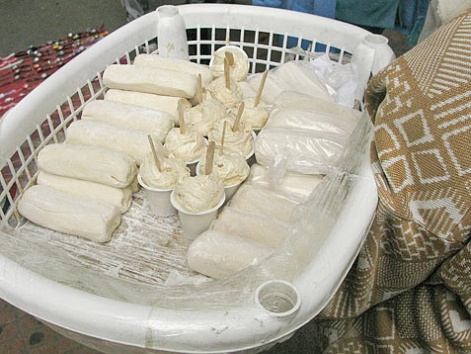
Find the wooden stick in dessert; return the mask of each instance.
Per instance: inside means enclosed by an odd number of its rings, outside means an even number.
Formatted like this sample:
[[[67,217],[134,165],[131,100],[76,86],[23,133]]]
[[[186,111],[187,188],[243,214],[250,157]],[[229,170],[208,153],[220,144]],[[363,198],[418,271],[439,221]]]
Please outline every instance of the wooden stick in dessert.
[[[225,58],[229,59],[228,60],[228,64],[231,66],[233,66],[235,62],[233,53],[228,50],[226,51],[225,52]]]
[[[227,57],[225,57],[224,60],[224,69],[225,83],[225,87],[228,89],[230,89],[231,85],[229,84],[231,83],[230,78],[230,68],[229,61]]]
[[[198,104],[201,105],[203,100],[203,93],[202,80],[202,76],[203,75],[199,74],[197,76],[197,88],[196,92]]]
[[[219,153],[220,156],[224,155],[223,154],[224,145],[226,132],[227,126],[227,121],[224,121],[221,142]]]
[[[257,107],[260,102],[262,94],[265,84],[268,73],[268,69],[266,69],[263,74],[256,96],[254,103],[254,107]]]
[[[184,110],[182,106],[181,101],[178,101],[178,106],[179,122],[180,132],[181,134],[185,134],[185,125],[184,114]]]
[[[205,160],[205,175],[208,175],[212,173],[214,157],[215,149],[215,143],[214,141],[210,141],[207,148]]]
[[[155,148],[154,142],[151,136],[152,135],[148,135],[148,139],[151,149],[153,155],[154,161],[159,172],[160,170],[161,172],[161,163],[159,158],[158,157],[157,152]]]
[[[244,102],[241,102],[239,106],[238,110],[234,123],[232,127],[232,131],[235,132],[239,130],[240,125],[240,121],[245,107]]]

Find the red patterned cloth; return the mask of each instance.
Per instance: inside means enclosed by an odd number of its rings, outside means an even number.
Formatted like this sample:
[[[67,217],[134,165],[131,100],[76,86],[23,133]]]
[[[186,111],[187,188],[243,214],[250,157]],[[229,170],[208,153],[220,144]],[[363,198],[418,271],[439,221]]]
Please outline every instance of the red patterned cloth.
[[[90,30],[74,34],[70,33],[65,37],[57,41],[51,41],[38,47],[31,46],[26,50],[21,51],[0,59],[0,118],[32,90],[53,73],[83,51],[108,34],[104,27],[97,27]]]

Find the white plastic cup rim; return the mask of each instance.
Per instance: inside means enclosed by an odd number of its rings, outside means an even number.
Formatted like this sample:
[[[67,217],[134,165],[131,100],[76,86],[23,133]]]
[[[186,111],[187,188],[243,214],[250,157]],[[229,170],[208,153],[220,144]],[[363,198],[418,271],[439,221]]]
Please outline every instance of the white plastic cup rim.
[[[196,216],[200,215],[204,215],[212,213],[216,211],[224,204],[225,200],[225,194],[223,194],[221,199],[216,206],[213,207],[209,209],[198,212],[192,212],[187,210],[180,205],[175,199],[175,193],[173,190],[170,195],[170,200],[175,209],[176,209],[180,212],[184,213],[188,215]]]
[[[298,290],[292,283],[282,280],[269,280],[258,286],[255,292],[255,300],[256,304],[270,315],[276,317],[288,317],[296,313],[299,309],[301,305],[301,296]]]

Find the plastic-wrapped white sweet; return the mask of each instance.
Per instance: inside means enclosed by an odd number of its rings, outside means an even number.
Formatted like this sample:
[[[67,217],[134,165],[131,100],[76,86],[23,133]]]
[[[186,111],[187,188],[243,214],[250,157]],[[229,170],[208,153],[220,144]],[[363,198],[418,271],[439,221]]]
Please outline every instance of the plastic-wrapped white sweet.
[[[222,47],[215,51],[211,60],[210,64],[210,68],[214,78],[218,78],[224,75],[224,60],[226,56],[226,52],[232,53],[234,59],[234,63],[230,68],[231,72],[231,76],[237,81],[242,81],[246,79],[249,71],[249,64],[248,55],[240,48],[236,46],[231,45],[227,45]]]
[[[193,241],[188,250],[187,257],[188,266],[195,271],[215,279],[224,279],[241,271],[250,266],[258,263],[269,256],[274,252],[274,248],[256,241],[228,234],[213,230],[207,230],[200,235]]]
[[[64,233],[82,237],[98,242],[106,242],[110,240],[114,231],[119,225],[121,221],[121,211],[115,206],[110,204],[76,196],[47,186],[35,185],[25,191],[18,205],[18,210],[23,217],[40,226]]]
[[[299,61],[290,61],[271,70],[267,77],[261,97],[262,101],[270,105],[275,104],[277,98],[283,91],[288,90],[299,92],[313,97],[317,97],[329,101],[333,101],[331,96],[326,86],[320,79],[312,68],[308,66],[310,64]],[[252,76],[247,80],[252,89],[257,91],[260,85],[263,75],[264,74],[260,73]]]
[[[343,114],[345,115],[324,114],[314,110],[306,110],[295,108],[279,108],[272,111],[270,115],[270,118],[266,125],[266,128],[292,128],[336,134],[348,138],[355,128],[359,120],[359,115],[354,113],[358,111],[351,110],[351,115]]]
[[[255,186],[260,185],[271,189],[276,193],[296,202],[302,202],[306,200],[309,195],[313,192],[325,176],[320,174],[316,175],[295,173],[287,171],[282,164],[276,166],[264,167],[257,163],[256,163],[251,166],[251,170],[246,182]]]
[[[266,216],[256,213],[226,206],[219,214],[217,218],[212,224],[211,229],[219,232],[253,240],[273,247],[278,247],[283,240],[287,237],[290,231],[288,223],[281,222],[270,216]]]
[[[116,101],[106,100],[94,100],[86,104],[82,112],[82,120],[88,119],[100,121],[106,123],[112,124],[131,129],[141,130],[151,135],[153,139],[163,143],[167,134],[174,125],[174,117],[168,113],[163,111],[124,103]]]
[[[133,64],[137,66],[146,66],[159,68],[168,70],[172,70],[184,72],[197,76],[197,75],[201,74],[202,80],[202,85],[205,86],[213,80],[213,76],[210,68],[206,65],[200,64],[186,60],[182,59],[172,58],[168,58],[155,54],[139,54],[134,58]]]
[[[309,95],[291,90],[285,90],[278,95],[275,100],[274,105],[275,108],[300,109],[315,112],[320,115],[335,116],[342,119],[348,119],[359,120],[363,113],[354,109],[346,107],[331,101],[320,98],[309,96]]]
[[[170,155],[176,158],[184,160],[187,163],[198,161],[201,156],[205,153],[206,145],[206,141],[203,136],[194,131],[189,130],[182,133],[180,128],[173,128],[167,135],[164,147]]]
[[[226,116],[226,107],[222,103],[217,100],[209,98],[203,101],[202,103],[184,111],[185,123],[189,130],[195,131],[201,135],[207,136],[209,131],[213,128],[214,123]]]
[[[134,159],[128,155],[108,149],[94,146],[77,145],[64,143],[60,144],[50,144],[41,149],[38,155],[37,162],[39,170],[41,170],[51,174],[105,184],[113,187],[122,188],[130,186],[136,180],[137,172],[137,167]]]
[[[101,122],[92,120],[80,120],[72,123],[67,130],[66,141],[69,144],[73,144],[95,146],[104,148],[127,154],[135,159],[137,166],[143,162],[146,155],[150,150],[147,134],[140,130],[125,128],[111,124]]]
[[[195,97],[197,86],[197,79],[195,75],[173,70],[164,69],[131,65],[111,64],[105,70],[103,76],[103,81],[106,87],[110,88],[169,96],[181,97],[189,99]]]
[[[178,106],[180,105],[182,109],[187,109],[192,107],[192,105],[187,99],[178,97],[168,96],[137,92],[113,89],[108,89],[105,94],[105,100],[109,100],[121,102],[140,106],[165,111],[174,117],[174,124],[178,126],[179,120]]]
[[[59,176],[40,171],[37,178],[37,184],[47,186],[76,196],[103,202],[113,205],[119,208],[122,213],[126,212],[130,207],[132,199],[132,187],[118,188],[109,186],[99,183],[81,180],[74,178]]]
[[[257,136],[255,147],[255,154],[257,162],[264,166],[274,166],[281,159],[286,159],[287,162],[286,167],[288,171],[304,174],[326,174],[333,168],[337,166],[338,161],[344,150],[348,137],[331,133],[326,133],[301,129],[269,128],[265,128]]]
[[[289,223],[292,214],[294,210],[299,203],[284,197],[267,188],[249,184],[245,184],[240,187],[231,200],[229,204],[230,207],[252,213],[252,214],[266,217],[270,217],[274,220],[281,222]]]
[[[228,108],[237,107],[243,99],[243,95],[238,83],[232,80],[229,88],[226,87],[225,78],[223,77],[219,77],[211,82],[205,89],[206,95],[215,99],[222,103],[222,104]]]

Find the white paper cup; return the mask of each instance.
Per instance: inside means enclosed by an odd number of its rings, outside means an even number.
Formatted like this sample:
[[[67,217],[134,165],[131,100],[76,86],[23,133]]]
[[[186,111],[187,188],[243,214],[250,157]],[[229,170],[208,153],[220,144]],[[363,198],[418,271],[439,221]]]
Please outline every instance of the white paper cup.
[[[172,191],[170,198],[173,207],[177,210],[183,232],[183,236],[187,238],[194,239],[209,228],[211,224],[216,217],[219,209],[225,202],[225,193],[220,202],[214,207],[210,209],[203,211],[195,213],[187,211],[181,206],[177,202],[174,197],[174,192]]]
[[[140,187],[141,186],[145,190],[145,194],[149,203],[150,208],[151,212],[155,215],[164,217],[176,215],[177,211],[173,206],[170,200],[170,196],[173,189],[160,189],[149,187],[142,179],[140,175],[137,176]]]

